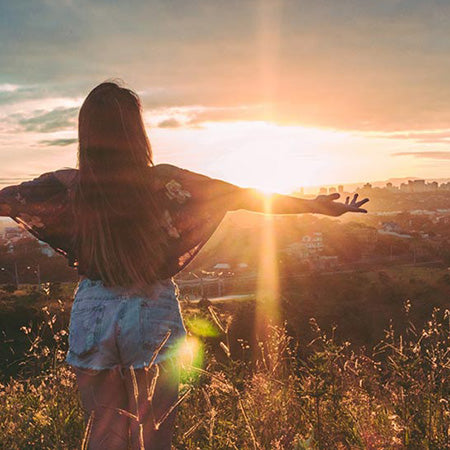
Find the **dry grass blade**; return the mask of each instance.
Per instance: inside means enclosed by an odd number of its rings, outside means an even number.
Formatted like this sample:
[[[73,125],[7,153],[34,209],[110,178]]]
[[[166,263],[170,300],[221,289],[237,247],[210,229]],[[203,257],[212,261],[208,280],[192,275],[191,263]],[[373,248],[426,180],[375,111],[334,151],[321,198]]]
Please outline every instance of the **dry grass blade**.
[[[200,420],[193,425],[182,435],[182,439],[184,440],[188,438],[192,433],[198,429],[203,422],[203,420]]]
[[[149,402],[152,402],[153,397],[156,385],[157,380],[159,376],[159,366],[157,365],[155,365],[155,371],[153,375],[151,380],[150,385],[147,385],[147,398]]]
[[[143,424],[140,423],[139,426],[139,440],[140,450],[145,450],[144,441]]]
[[[147,367],[148,369],[152,367],[156,359],[162,348],[165,344],[169,338],[171,334],[171,330],[168,330],[168,331],[164,337],[161,342],[155,350],[149,363]]]
[[[212,406],[210,398],[207,392],[204,388],[201,388],[201,391],[206,403],[207,407],[208,410],[212,410],[213,407]]]
[[[138,421],[140,422],[139,413],[139,399],[138,401],[139,393],[138,386],[135,372],[134,368],[130,365],[130,370],[133,388],[133,393],[135,402],[136,410],[136,416]]]
[[[139,417],[131,413],[130,412],[120,408],[110,408],[116,410],[120,415],[124,415],[134,420],[139,421]]]
[[[215,380],[216,381],[220,384],[221,384],[225,387],[229,387],[229,384],[227,383],[222,379],[218,377],[213,373],[207,371],[198,367],[192,366],[188,366],[189,370],[198,372],[199,373],[203,374],[210,377],[210,378]]]
[[[156,429],[155,419],[152,401],[153,401],[153,397],[155,390],[157,380],[159,376],[159,366],[155,364],[153,371],[154,372],[151,379],[150,386],[148,380],[148,372],[153,369],[145,368],[145,380],[146,386],[147,400],[150,406],[151,421],[152,423],[153,429]]]
[[[231,358],[231,353],[229,349],[225,343],[224,342],[220,342],[220,346],[224,352],[227,356],[229,358]]]
[[[91,433],[93,421],[95,416],[94,410],[92,410],[88,420],[83,438],[81,446],[81,450],[87,450],[87,448],[89,441]]]
[[[256,436],[253,428],[251,425],[246,412],[241,398],[239,396],[238,400],[238,404],[240,408],[249,431],[251,436],[254,448],[256,450],[260,449],[260,447],[256,439]]]
[[[213,319],[216,324],[224,334],[226,333],[224,325],[223,325],[221,320],[217,314],[212,306],[208,306],[208,309]]]
[[[160,420],[155,423],[155,429],[158,430],[160,426],[175,409],[176,408],[187,398],[190,393],[192,389],[188,389],[178,400],[175,404],[171,406],[169,410],[164,414]]]
[[[133,414],[126,410],[119,408],[115,407],[111,407],[107,405],[100,404],[101,407],[107,409],[116,411],[119,415],[124,415],[136,421],[139,421],[137,416]]]

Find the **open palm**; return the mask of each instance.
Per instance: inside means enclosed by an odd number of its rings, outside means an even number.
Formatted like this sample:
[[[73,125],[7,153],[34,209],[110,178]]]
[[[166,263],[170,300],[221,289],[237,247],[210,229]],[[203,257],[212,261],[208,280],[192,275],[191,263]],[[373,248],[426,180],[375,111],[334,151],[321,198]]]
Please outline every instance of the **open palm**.
[[[317,203],[318,212],[326,215],[333,216],[337,217],[348,212],[363,213],[367,213],[367,209],[360,208],[369,201],[368,197],[358,201],[358,194],[354,194],[354,195],[350,201],[350,197],[347,197],[345,202],[339,202],[335,201],[340,198],[340,194],[335,193],[328,195],[320,195],[315,199],[316,205]]]

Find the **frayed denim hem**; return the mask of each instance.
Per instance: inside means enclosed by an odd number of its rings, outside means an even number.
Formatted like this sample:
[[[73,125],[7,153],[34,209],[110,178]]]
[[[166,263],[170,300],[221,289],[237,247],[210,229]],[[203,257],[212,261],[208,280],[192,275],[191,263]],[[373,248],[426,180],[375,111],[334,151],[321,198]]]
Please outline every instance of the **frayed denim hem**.
[[[131,365],[126,365],[116,364],[112,365],[100,366],[86,364],[82,362],[71,358],[69,354],[68,354],[65,360],[68,365],[84,370],[89,371],[94,371],[98,372],[104,370],[110,370],[119,368],[122,369],[126,369],[132,367],[135,369],[141,369],[149,367],[151,360],[135,363]],[[158,355],[152,365],[157,365],[161,363],[166,362],[171,360],[175,362],[179,359],[174,355],[167,351],[165,354]]]

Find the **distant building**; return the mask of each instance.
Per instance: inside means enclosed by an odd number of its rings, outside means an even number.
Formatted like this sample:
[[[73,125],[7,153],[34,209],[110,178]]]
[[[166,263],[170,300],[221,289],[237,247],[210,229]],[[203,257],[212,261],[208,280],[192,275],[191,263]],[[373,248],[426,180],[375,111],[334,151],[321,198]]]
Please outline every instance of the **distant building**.
[[[434,191],[438,191],[439,186],[437,182],[426,183],[424,179],[418,179],[416,180],[410,180],[409,179],[407,183],[403,183],[399,186],[401,191],[407,193],[421,193]]]
[[[381,229],[378,230],[378,233],[382,235],[389,235],[405,239],[410,239],[412,236],[403,232],[401,228],[397,223],[393,222],[384,222],[382,225]]]
[[[42,241],[38,241],[38,244],[39,242],[41,248],[41,252],[45,255],[51,257],[56,255],[56,253],[49,245]]]
[[[366,245],[371,245],[376,243],[378,238],[378,233],[376,229],[371,227],[361,227],[359,228],[354,228],[352,231],[353,236],[360,242],[365,244]]]
[[[344,187],[343,185],[339,185],[338,188],[338,193],[342,194],[343,192],[344,194]]]
[[[322,233],[318,232],[316,232],[309,235],[307,235],[303,236],[302,240],[302,244],[303,244],[305,248],[307,248],[310,253],[317,253],[323,251],[323,237]]]
[[[212,267],[216,270],[227,270],[231,269],[231,268],[230,264],[226,263],[218,263]]]
[[[296,257],[300,259],[307,259],[317,257],[319,253],[323,251],[324,247],[323,242],[323,234],[318,232],[303,236],[300,242],[296,242],[291,244],[286,247],[284,251],[288,254]]]
[[[14,252],[15,245],[20,241],[31,237],[30,233],[23,228],[19,226],[14,226],[12,227],[6,227],[3,232],[2,236],[0,236],[2,244],[6,246],[8,253]],[[40,247],[41,252],[46,255],[50,257],[56,255],[56,253],[49,245],[42,241],[38,240]]]
[[[401,183],[400,187],[400,191],[403,192],[409,192],[409,188],[410,189],[407,183]]]
[[[390,232],[401,233],[402,231],[401,227],[397,223],[393,222],[383,222],[381,228],[382,230],[386,232]]]
[[[386,189],[391,192],[399,191],[397,190],[399,189],[395,186],[394,186],[392,182],[388,182],[386,185]]]
[[[316,260],[315,260],[313,264],[313,268],[321,270],[331,270],[335,269],[338,265],[339,261],[337,256],[318,256],[320,257]]]
[[[445,215],[438,218],[438,223],[449,224],[450,224],[450,215]]]
[[[446,191],[450,190],[450,182],[446,182],[448,183],[442,183],[439,187],[440,190],[444,190]]]
[[[29,237],[29,233],[25,230],[18,226],[13,227],[5,227],[3,235],[3,240],[4,244],[7,248],[8,253],[12,253],[14,251],[14,247],[17,242],[28,237]]]
[[[18,226],[14,226],[16,227],[5,227],[3,235],[3,238],[8,241],[16,241],[20,239],[22,239],[29,236],[28,232],[22,228]]]
[[[329,195],[330,194],[336,193],[336,188],[334,187],[330,187],[328,191]]]
[[[409,192],[415,193],[426,192],[427,190],[426,183],[425,185],[425,180],[409,180],[408,183],[410,189]]]
[[[319,190],[319,195],[326,195],[327,193],[327,188],[323,187],[322,186]]]

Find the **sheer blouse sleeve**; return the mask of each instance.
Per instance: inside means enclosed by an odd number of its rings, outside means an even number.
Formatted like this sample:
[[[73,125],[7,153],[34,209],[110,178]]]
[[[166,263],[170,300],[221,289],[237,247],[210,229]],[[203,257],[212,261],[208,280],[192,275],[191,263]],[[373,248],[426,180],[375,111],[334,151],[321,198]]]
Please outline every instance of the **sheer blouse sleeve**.
[[[149,167],[149,182],[161,208],[160,214],[161,226],[165,231],[167,238],[167,250],[164,263],[159,275],[161,279],[173,276],[181,270],[190,262],[212,235],[228,211],[244,208],[248,208],[248,195],[250,190],[216,179],[167,164]],[[75,169],[64,169],[53,172],[46,173],[34,179],[15,186],[6,187],[0,191],[0,213],[9,216],[39,239],[48,243],[53,249],[67,257],[71,266],[77,265],[73,242],[75,224],[71,202],[71,187],[79,172]],[[144,205],[135,205],[137,209]]]
[[[167,274],[173,274],[184,268],[194,257],[215,231],[227,212],[233,210],[241,208],[241,201],[244,189],[230,183],[166,164],[155,166],[157,171],[160,191],[163,199],[163,226],[166,230],[169,240],[169,254],[167,260]]]
[[[34,179],[16,185],[3,188],[0,192],[0,203],[3,215],[10,217],[37,238],[47,243],[56,251],[70,258],[69,254],[71,249],[70,232],[72,225],[68,202],[67,187],[62,181],[67,175],[76,173],[75,169],[68,169],[45,173]]]
[[[168,164],[164,164],[156,167],[160,167],[165,181],[165,186],[166,196],[180,204],[188,203],[195,207],[218,209],[232,210],[241,208],[242,197],[246,189],[227,182],[174,166]]]

